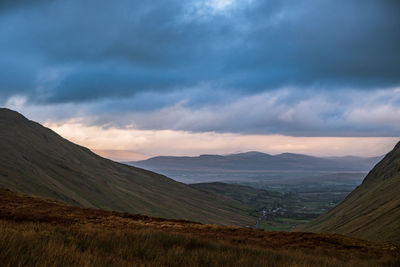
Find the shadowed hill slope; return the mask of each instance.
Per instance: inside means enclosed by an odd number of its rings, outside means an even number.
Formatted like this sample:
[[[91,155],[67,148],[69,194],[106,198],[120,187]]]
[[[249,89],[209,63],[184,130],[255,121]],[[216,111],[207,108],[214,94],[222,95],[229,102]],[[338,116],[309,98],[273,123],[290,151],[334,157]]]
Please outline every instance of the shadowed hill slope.
[[[61,137],[54,132],[34,122],[27,119],[18,113],[7,109],[0,109],[0,187],[8,188],[18,192],[32,194],[48,198],[60,200],[64,202],[85,207],[95,207],[110,210],[126,211],[161,217],[187,219],[208,223],[240,225],[254,224],[254,220],[246,215],[241,209],[237,208],[240,204],[205,193],[156,173],[114,162],[103,158],[93,153],[89,149],[76,145]]]
[[[357,188],[340,204],[330,211],[309,224],[305,229],[320,232],[334,232],[372,240],[385,240],[389,241],[400,242],[400,143],[398,143],[394,149],[389,153],[385,157],[382,161],[378,163],[366,177],[361,185]]]

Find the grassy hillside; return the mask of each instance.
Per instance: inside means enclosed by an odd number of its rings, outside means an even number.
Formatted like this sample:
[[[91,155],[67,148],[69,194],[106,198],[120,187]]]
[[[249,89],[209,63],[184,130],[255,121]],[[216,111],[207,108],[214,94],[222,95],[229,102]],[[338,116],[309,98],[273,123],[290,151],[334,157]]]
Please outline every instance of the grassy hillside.
[[[388,243],[370,242],[338,235],[305,233],[271,232],[235,227],[227,227],[201,224],[187,221],[159,219],[140,215],[91,209],[84,209],[14,193],[7,190],[0,190],[0,261],[3,266],[178,266],[395,266],[399,264],[400,246]]]
[[[382,161],[377,164],[364,180],[362,184],[355,190],[339,205],[330,211],[309,224],[305,229],[320,232],[332,232],[345,234],[372,240],[388,240],[396,242],[400,242],[400,142]]]
[[[249,217],[240,207],[240,203],[197,190],[181,183],[176,182],[164,176],[145,170],[117,163],[103,158],[93,153],[89,149],[76,145],[37,123],[30,121],[18,113],[5,109],[0,109],[0,187],[12,189],[18,192],[27,193],[58,200],[85,207],[95,207],[110,210],[126,211],[161,217],[187,219],[208,223],[239,225],[254,224],[254,219]]]

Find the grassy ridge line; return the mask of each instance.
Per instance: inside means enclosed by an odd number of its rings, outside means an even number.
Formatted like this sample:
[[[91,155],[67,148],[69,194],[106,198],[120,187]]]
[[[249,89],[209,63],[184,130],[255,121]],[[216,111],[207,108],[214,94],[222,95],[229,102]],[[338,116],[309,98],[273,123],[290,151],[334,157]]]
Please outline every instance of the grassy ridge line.
[[[0,109],[0,187],[11,189],[18,192],[36,195],[47,198],[59,200],[73,205],[139,213],[159,217],[194,220],[206,223],[211,223],[227,225],[254,225],[255,219],[249,216],[240,203],[211,194],[207,194],[161,175],[152,172],[118,163],[103,158],[93,153],[88,149],[70,142],[49,129],[27,119],[20,114],[7,109]]]

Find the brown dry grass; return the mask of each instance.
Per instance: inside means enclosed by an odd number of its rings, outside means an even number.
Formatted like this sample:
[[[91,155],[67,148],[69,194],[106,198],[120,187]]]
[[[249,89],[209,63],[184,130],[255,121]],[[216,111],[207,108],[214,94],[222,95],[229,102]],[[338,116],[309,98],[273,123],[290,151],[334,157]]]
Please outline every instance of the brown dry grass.
[[[58,203],[25,196],[0,189],[0,261],[7,266],[171,266],[399,266],[400,248],[394,244],[372,242],[336,235],[305,233],[269,232],[243,228],[206,225],[180,220],[170,220],[154,218],[139,215],[73,207]]]

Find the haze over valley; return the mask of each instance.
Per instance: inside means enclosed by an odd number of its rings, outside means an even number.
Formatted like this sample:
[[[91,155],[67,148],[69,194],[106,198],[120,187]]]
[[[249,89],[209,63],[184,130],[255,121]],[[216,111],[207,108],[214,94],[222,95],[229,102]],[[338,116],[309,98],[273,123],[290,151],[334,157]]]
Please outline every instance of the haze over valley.
[[[323,158],[291,153],[272,155],[254,151],[245,153],[225,155],[201,155],[197,157],[173,157],[161,156],[148,159],[143,161],[129,162],[127,164],[161,173],[180,182],[191,184],[192,187],[225,195],[232,196],[237,200],[251,203],[252,209],[251,213],[258,218],[256,223],[257,227],[266,229],[283,230],[292,229],[324,213],[345,199],[348,194],[360,185],[367,174],[383,157],[374,157],[366,158],[350,156],[342,157],[327,157]]]

